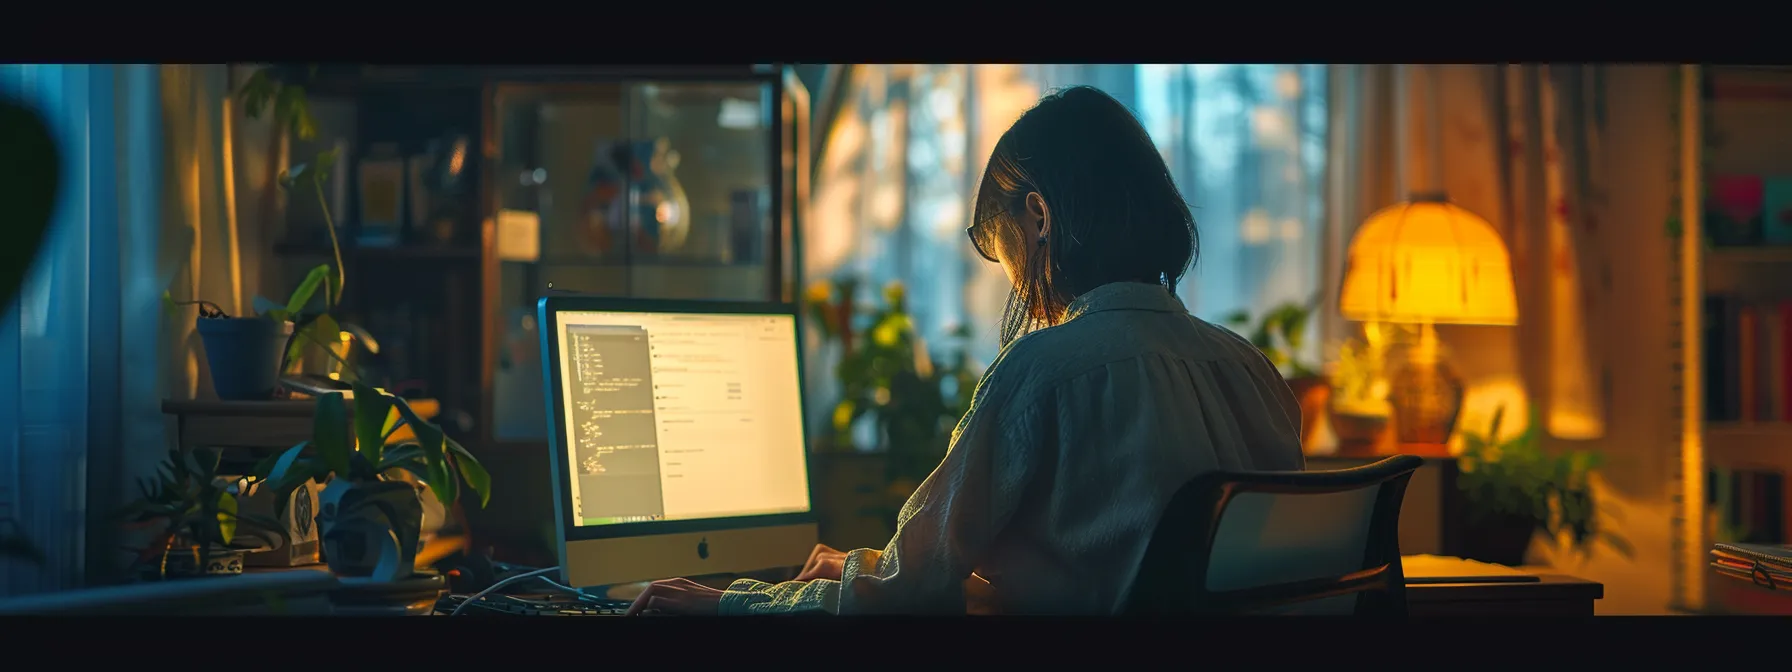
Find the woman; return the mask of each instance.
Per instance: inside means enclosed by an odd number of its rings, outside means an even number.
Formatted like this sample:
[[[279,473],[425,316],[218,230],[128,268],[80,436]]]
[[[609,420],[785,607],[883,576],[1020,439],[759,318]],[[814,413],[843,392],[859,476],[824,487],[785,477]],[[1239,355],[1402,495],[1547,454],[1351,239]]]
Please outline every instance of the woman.
[[[1189,210],[1146,131],[1123,105],[1097,89],[1080,86],[1046,96],[1001,136],[982,178],[969,238],[981,256],[1002,266],[1014,286],[1003,321],[1001,354],[981,381],[943,461],[903,507],[895,535],[885,549],[842,552],[819,546],[797,580],[777,584],[741,579],[724,592],[679,578],[653,583],[630,611],[648,610],[680,614],[759,614],[819,611],[841,614],[902,613],[1114,614],[1120,612],[1160,512],[1176,490],[1197,474],[1215,470],[1302,470],[1298,404],[1276,369],[1246,340],[1191,316],[1171,290],[1197,256],[1198,236]]]

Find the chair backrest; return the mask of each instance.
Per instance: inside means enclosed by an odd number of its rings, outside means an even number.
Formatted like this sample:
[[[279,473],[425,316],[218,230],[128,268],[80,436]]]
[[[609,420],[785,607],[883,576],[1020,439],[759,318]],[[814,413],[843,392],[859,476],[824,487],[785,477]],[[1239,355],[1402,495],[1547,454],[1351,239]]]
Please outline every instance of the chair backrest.
[[[1397,533],[1401,505],[1410,476],[1424,461],[1417,456],[1399,455],[1366,466],[1338,471],[1245,473],[1213,472],[1194,478],[1176,493],[1160,518],[1130,592],[1127,611],[1136,614],[1323,614],[1405,616],[1405,591]]]

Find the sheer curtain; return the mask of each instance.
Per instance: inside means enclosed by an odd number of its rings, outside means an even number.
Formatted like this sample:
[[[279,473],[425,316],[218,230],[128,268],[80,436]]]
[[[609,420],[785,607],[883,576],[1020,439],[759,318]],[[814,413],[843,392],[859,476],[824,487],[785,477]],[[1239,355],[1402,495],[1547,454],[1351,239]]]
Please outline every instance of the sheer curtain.
[[[159,317],[155,279],[160,168],[158,73],[155,66],[125,65],[0,65],[0,89],[42,112],[58,137],[64,175],[51,230],[17,298],[10,298],[0,329],[0,356],[12,364],[0,367],[0,517],[8,518],[48,559],[41,567],[16,562],[3,569],[0,593],[17,594],[75,586],[109,554],[104,516],[117,508],[126,480],[125,464],[134,452],[160,453],[160,426],[130,432],[129,423],[155,417],[158,384],[153,349]]]
[[[1202,244],[1200,261],[1177,289],[1193,312],[1212,321],[1241,308],[1254,313],[1281,302],[1314,300],[1323,282],[1319,267],[1324,211],[1322,192],[1326,154],[1326,73],[1322,65],[852,65],[844,78],[846,90],[818,161],[811,223],[806,230],[804,276],[812,280],[852,275],[866,280],[864,301],[884,283],[896,279],[908,284],[916,325],[937,354],[963,345],[979,363],[988,364],[998,349],[996,324],[1009,286],[999,268],[976,257],[964,237],[970,199],[993,145],[1011,122],[1052,88],[1085,84],[1103,89],[1134,110],[1153,137],[1195,213]],[[831,394],[830,366],[812,351],[808,386],[821,399]],[[1319,344],[1310,342],[1302,356],[1317,364]],[[950,334],[962,324],[971,335],[960,345]]]
[[[228,74],[224,65],[0,65],[0,91],[38,109],[53,127],[63,157],[63,187],[50,232],[17,297],[8,297],[0,326],[0,450],[0,525],[12,525],[47,557],[42,566],[0,559],[0,596],[55,590],[113,578],[124,543],[112,514],[137,493],[136,478],[152,473],[170,443],[159,400],[167,396],[189,396],[201,385],[190,317],[167,318],[160,299],[178,273],[189,290],[227,305],[253,293],[254,255],[242,256],[243,241],[235,235],[233,168],[254,144],[234,143]]]

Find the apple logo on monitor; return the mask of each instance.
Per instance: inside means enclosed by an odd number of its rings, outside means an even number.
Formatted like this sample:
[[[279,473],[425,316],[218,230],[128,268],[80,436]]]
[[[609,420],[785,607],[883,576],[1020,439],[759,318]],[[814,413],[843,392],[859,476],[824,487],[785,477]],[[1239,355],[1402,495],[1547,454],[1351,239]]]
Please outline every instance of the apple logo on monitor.
[[[697,547],[697,554],[700,559],[707,559],[709,556],[709,549],[706,537],[701,539]]]

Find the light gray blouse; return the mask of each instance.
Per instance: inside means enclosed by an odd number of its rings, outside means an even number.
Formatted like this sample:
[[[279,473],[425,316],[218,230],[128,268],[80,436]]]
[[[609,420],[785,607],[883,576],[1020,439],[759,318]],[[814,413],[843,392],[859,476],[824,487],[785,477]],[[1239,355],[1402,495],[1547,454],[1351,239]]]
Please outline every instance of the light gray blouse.
[[[955,430],[948,455],[903,506],[893,538],[883,550],[859,549],[848,552],[841,579],[773,584],[747,579],[734,582],[720,601],[722,614],[760,614],[820,611],[841,614],[1116,614],[1122,607],[1159,515],[1176,490],[1196,475],[1213,470],[1280,471],[1305,469],[1299,441],[1300,411],[1291,391],[1269,361],[1245,339],[1190,315],[1175,295],[1158,285],[1117,282],[1094,289],[1073,301],[1064,322],[1017,339],[1005,348],[977,387],[972,407]]]

